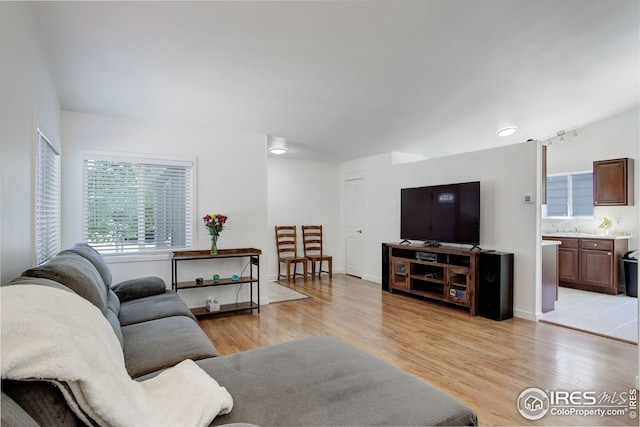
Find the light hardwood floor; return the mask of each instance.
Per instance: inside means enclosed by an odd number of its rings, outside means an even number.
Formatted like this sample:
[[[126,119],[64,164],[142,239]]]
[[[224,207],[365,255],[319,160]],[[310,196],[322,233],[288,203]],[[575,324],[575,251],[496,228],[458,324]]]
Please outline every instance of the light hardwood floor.
[[[638,425],[638,421],[625,416],[599,418],[595,417],[566,417],[547,415],[539,421],[529,422],[520,415],[516,407],[517,398],[524,389],[534,386],[546,390],[613,392],[627,392],[634,386],[638,365],[638,346],[556,326],[514,319],[499,322],[480,317],[472,317],[465,311],[407,296],[380,291],[380,285],[336,273],[332,280],[302,282],[299,278],[290,288],[309,295],[310,299],[279,303],[261,307],[261,313],[209,318],[199,321],[202,328],[223,355],[305,337],[326,335],[335,336],[420,378],[465,403],[477,412],[481,425]]]

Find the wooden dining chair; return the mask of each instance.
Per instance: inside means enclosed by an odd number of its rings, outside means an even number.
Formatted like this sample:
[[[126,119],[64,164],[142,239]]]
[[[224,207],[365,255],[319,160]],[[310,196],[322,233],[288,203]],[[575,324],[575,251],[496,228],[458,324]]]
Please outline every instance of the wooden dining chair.
[[[296,226],[275,226],[275,232],[278,260],[278,281],[281,277],[285,277],[287,282],[289,282],[291,278],[290,267],[293,263],[293,279],[295,280],[296,276],[302,276],[305,281],[307,277],[307,258],[303,256],[298,256]],[[297,264],[302,264],[303,268],[303,273],[297,273]],[[286,269],[286,274],[281,274],[281,265],[285,263]]]
[[[328,273],[330,279],[332,279],[332,256],[324,254],[323,249],[323,238],[322,225],[312,225],[308,226],[302,225],[304,257],[311,262],[311,270],[312,280],[315,280],[316,267],[316,263],[319,263],[318,272],[318,278],[320,278],[322,273]],[[322,270],[322,261],[327,261],[327,270]]]

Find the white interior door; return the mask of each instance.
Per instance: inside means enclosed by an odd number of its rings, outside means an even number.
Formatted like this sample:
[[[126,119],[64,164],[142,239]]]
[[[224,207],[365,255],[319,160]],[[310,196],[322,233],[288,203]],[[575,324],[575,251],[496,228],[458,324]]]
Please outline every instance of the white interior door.
[[[359,178],[345,181],[346,210],[346,274],[358,277],[362,277],[362,263],[361,265],[363,246],[363,229],[362,225],[363,219],[363,179]]]

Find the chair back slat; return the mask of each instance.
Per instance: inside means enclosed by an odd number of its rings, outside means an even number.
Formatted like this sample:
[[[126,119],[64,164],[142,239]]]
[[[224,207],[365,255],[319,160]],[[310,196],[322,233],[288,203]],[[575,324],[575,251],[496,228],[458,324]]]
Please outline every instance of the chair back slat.
[[[314,225],[308,226],[302,225],[303,239],[303,245],[304,253],[305,257],[309,256],[318,255],[323,255],[322,225]]]
[[[288,256],[297,256],[297,241],[296,226],[275,226],[275,232],[277,251],[279,257]]]

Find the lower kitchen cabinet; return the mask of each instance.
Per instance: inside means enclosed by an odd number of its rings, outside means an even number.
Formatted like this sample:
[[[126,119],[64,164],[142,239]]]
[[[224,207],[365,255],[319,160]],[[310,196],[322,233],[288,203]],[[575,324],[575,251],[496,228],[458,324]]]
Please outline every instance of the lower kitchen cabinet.
[[[628,249],[628,239],[620,238],[590,238],[586,239],[580,238],[556,237],[545,235],[545,240],[560,240],[558,273],[560,285],[573,288],[616,295],[620,292],[620,259]]]

